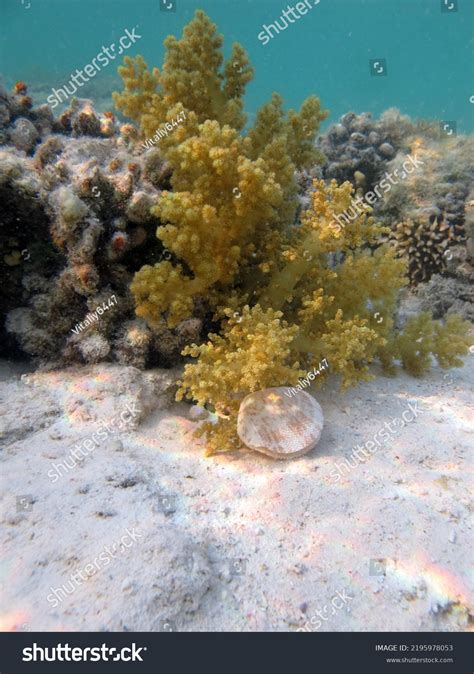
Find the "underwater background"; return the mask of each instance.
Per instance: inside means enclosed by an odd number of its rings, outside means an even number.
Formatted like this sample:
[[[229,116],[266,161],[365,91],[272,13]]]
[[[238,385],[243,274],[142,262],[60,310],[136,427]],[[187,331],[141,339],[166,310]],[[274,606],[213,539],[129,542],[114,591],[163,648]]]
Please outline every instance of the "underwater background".
[[[378,631],[473,631],[474,601],[470,571],[472,465],[474,353],[474,159],[473,0],[303,0],[293,22],[283,18],[287,0],[85,0],[0,0],[0,591],[0,631]],[[97,72],[58,106],[51,93],[71,85],[73,73],[95,67]],[[137,40],[126,48],[120,41],[127,34]],[[112,43],[119,53],[103,60]]]
[[[225,37],[224,56],[228,56],[233,42],[238,41],[245,47],[257,74],[248,87],[245,105],[251,124],[257,109],[277,90],[283,94],[286,107],[298,107],[306,96],[316,92],[330,115],[326,126],[348,111],[371,111],[375,117],[388,108],[395,107],[411,117],[455,121],[460,134],[474,131],[473,44],[471,27],[474,19],[474,1],[466,0],[323,0],[265,45],[257,38],[263,27],[279,20],[286,6],[283,0],[65,0],[0,0],[0,70],[9,89],[18,79],[27,82],[35,104],[44,103],[52,87],[61,87],[77,68],[83,68],[105,45],[116,42],[125,29],[135,29],[142,38],[127,51],[128,55],[142,54],[150,66],[161,64],[163,53],[163,40],[169,34],[179,35],[199,7],[211,16]],[[78,95],[91,97],[99,109],[112,108],[110,93],[121,85],[115,69],[122,57],[101,70],[90,84],[84,85]],[[371,73],[369,61],[384,60],[385,73],[379,77]]]

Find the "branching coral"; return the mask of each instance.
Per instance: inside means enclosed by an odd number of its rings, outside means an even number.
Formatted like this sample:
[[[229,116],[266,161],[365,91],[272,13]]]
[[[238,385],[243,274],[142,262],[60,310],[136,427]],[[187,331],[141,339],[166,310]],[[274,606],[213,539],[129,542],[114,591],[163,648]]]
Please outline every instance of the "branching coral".
[[[410,221],[399,223],[395,228],[390,237],[393,242],[398,255],[405,258],[408,263],[408,275],[412,285],[430,279],[432,275],[439,272],[445,268],[446,256],[449,252],[449,246],[461,241],[462,237],[451,227],[443,221],[432,216],[432,221],[420,218],[417,222]]]
[[[126,90],[114,96],[117,106],[140,125],[144,136],[150,136],[161,123],[171,119],[182,109],[186,110],[186,121],[161,141],[161,152],[172,168],[172,192],[164,192],[153,212],[164,224],[156,233],[176,259],[143,268],[136,276],[132,286],[137,306],[137,314],[152,323],[165,313],[170,326],[192,315],[195,300],[203,295],[214,299],[214,308],[229,294],[240,272],[256,261],[269,266],[275,245],[284,235],[281,230],[294,216],[297,207],[294,171],[320,157],[312,148],[315,135],[326,113],[321,111],[318,99],[313,97],[304,102],[300,112],[291,111],[285,116],[278,95],[258,113],[255,127],[244,137],[240,132],[244,125],[242,96],[253,71],[241,46],[234,44],[232,55],[222,70],[221,37],[216,34],[216,27],[203,12],[197,12],[195,18],[185,29],[181,40],[171,37],[166,40],[167,53],[162,73],[156,67],[150,72],[142,58],[128,59],[120,70]]]
[[[429,316],[423,315],[410,322],[403,333],[395,333],[393,317],[398,290],[406,283],[404,261],[398,260],[390,246],[381,246],[373,252],[363,246],[364,242],[374,242],[386,231],[365,212],[342,231],[332,227],[333,217],[345,208],[353,190],[349,183],[325,186],[323,181],[315,181],[312,208],[303,215],[301,227],[295,228],[292,249],[281,249],[281,266],[271,277],[253,307],[245,306],[241,314],[224,311],[230,318],[224,322],[222,335],[211,335],[208,344],[191,346],[184,352],[200,360],[186,365],[179,394],[226,411],[226,418],[202,426],[199,432],[206,434],[208,454],[238,447],[239,441],[235,434],[235,422],[240,400],[247,393],[264,387],[295,384],[302,371],[326,357],[332,372],[341,376],[342,389],[372,377],[367,369],[377,357],[388,372],[393,371],[394,360],[399,359],[407,370],[416,375],[423,373],[429,366],[432,352],[442,367],[457,365],[467,349],[466,324],[457,317],[450,318],[445,325],[434,323]],[[332,256],[337,250],[341,260],[336,264]]]
[[[310,367],[326,357],[333,373],[340,375],[343,388],[369,378],[368,366],[378,358],[389,372],[398,358],[415,375],[425,370],[432,352],[443,366],[456,363],[466,349],[465,325],[456,318],[439,327],[426,316],[407,326],[405,333],[395,333],[393,317],[399,289],[406,283],[406,265],[388,245],[373,249],[390,230],[376,223],[369,206],[362,206],[357,216],[343,228],[334,226],[335,218],[349,208],[354,190],[350,183],[314,181],[310,207],[295,224],[296,200],[295,172],[322,158],[312,146],[321,121],[326,115],[315,96],[304,102],[299,112],[283,113],[281,98],[277,94],[259,111],[254,127],[243,136],[242,95],[252,72],[242,47],[234,46],[232,57],[222,69],[221,43],[213,23],[200,11],[179,40],[168,37],[164,70],[148,70],[142,58],[127,59],[121,71],[126,90],[114,97],[119,108],[138,123],[144,136],[150,136],[160,124],[186,109],[186,121],[161,141],[161,152],[172,170],[171,191],[164,191],[151,212],[163,222],[156,232],[170,254],[168,260],[141,268],[131,286],[137,313],[153,326],[165,317],[170,326],[192,315],[196,302],[206,302],[215,327],[205,344],[188,346],[183,353],[198,360],[186,364],[177,397],[193,399],[217,413],[218,421],[205,423],[198,432],[205,436],[208,454],[241,446],[236,433],[236,417],[242,397],[253,390],[294,383]],[[426,340],[422,347],[413,344],[413,334]]]
[[[467,253],[464,243],[466,238],[465,224],[468,220],[469,191],[474,179],[474,140],[469,136],[453,138],[433,138],[429,132],[425,133],[421,131],[407,140],[408,148],[401,150],[388,166],[391,174],[401,177],[376,205],[378,215],[385,222],[392,225],[392,239],[399,255],[407,259],[411,285],[418,285],[427,282],[435,274],[460,277],[459,292],[465,294],[463,286],[470,274],[465,265]],[[416,159],[417,168],[410,173],[404,171],[407,152]],[[435,283],[433,297],[435,303],[438,298]],[[472,313],[473,309],[466,306],[465,315]]]
[[[245,50],[238,44],[234,44],[231,56],[224,65],[221,50],[223,38],[216,33],[216,27],[202,11],[197,11],[194,19],[185,27],[181,41],[170,35],[165,41],[166,55],[162,71],[155,67],[149,72],[143,57],[126,57],[119,71],[124,81],[125,92],[113,94],[116,105],[126,115],[138,123],[146,136],[152,136],[158,124],[173,118],[177,109],[192,111],[191,123],[182,128],[182,134],[191,135],[194,130],[192,126],[211,119],[239,130],[244,127],[246,120],[243,110],[243,96],[246,84],[253,78],[253,70],[249,65]]]
[[[258,305],[251,308],[246,304],[240,314],[234,316],[230,310],[226,310],[228,318],[224,326],[222,335],[209,335],[209,342],[200,346],[194,345],[185,349],[183,353],[199,359],[197,363],[186,367],[178,399],[182,399],[187,391],[192,391],[192,396],[199,404],[212,406],[219,416],[217,424],[207,423],[201,427],[199,434],[208,436],[208,452],[239,447],[240,443],[235,433],[235,421],[242,396],[249,392],[277,385],[283,381],[292,380],[303,373],[293,356],[290,346],[298,331],[298,326],[290,326],[282,319],[283,313],[270,309],[264,310]]]

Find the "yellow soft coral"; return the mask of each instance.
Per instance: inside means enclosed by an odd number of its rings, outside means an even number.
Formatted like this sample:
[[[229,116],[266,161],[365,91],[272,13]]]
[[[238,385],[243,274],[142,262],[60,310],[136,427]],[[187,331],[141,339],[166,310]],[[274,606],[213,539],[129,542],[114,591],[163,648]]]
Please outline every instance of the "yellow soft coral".
[[[295,172],[322,158],[314,148],[314,138],[325,115],[316,96],[305,100],[299,112],[284,113],[278,93],[258,112],[254,127],[244,136],[243,94],[253,72],[242,47],[235,45],[225,65],[221,53],[222,39],[204,12],[197,12],[180,40],[169,36],[163,70],[148,70],[143,58],[127,59],[120,70],[126,90],[114,96],[118,107],[138,123],[144,136],[151,136],[160,125],[186,110],[186,120],[160,141],[160,152],[171,168],[172,191],[164,191],[151,212],[162,221],[157,232],[171,259],[138,270],[131,287],[138,314],[154,325],[161,325],[165,317],[170,327],[193,314],[196,302],[207,307],[207,317],[216,324],[206,343],[187,347],[183,353],[197,360],[186,364],[177,397],[194,399],[217,415],[217,421],[201,425],[199,435],[205,435],[208,454],[238,448],[241,444],[236,434],[236,418],[243,395],[272,386],[290,385],[325,358],[332,373],[340,376],[342,389],[370,377],[368,366],[377,358],[389,373],[398,359],[413,375],[426,371],[434,354],[442,367],[456,366],[467,349],[466,324],[455,316],[438,325],[426,314],[409,321],[402,332],[396,331],[394,317],[398,291],[406,282],[406,267],[390,247],[378,245],[388,230],[375,222],[369,206],[359,202],[357,215],[342,227],[338,222],[353,203],[353,185],[314,180],[310,207],[295,224],[297,208]]]
[[[219,317],[231,316],[223,324],[222,335],[211,335],[208,344],[190,346],[184,353],[198,359],[196,363],[186,365],[179,395],[193,398],[201,404],[226,410],[226,416],[214,424],[208,421],[198,432],[205,435],[208,453],[238,448],[241,444],[236,434],[236,418],[242,397],[248,392],[272,386],[289,385],[305,374],[302,365],[309,369],[326,357],[333,374],[340,375],[342,389],[371,378],[368,367],[377,357],[389,371],[395,359],[400,359],[404,367],[413,374],[419,374],[429,367],[431,353],[436,355],[442,367],[460,364],[459,356],[467,351],[466,323],[457,318],[449,318],[444,326],[423,315],[410,321],[401,333],[395,333],[393,316],[399,289],[406,284],[405,265],[389,246],[381,246],[374,251],[365,246],[361,231],[368,242],[375,243],[385,230],[371,219],[369,208],[365,209],[354,226],[341,233],[331,227],[332,219],[350,201],[353,189],[348,183],[341,186],[315,181],[312,208],[302,216],[303,225],[294,229],[291,255],[287,247],[282,247],[280,267],[273,272],[266,288],[262,290],[253,307],[245,306],[242,313],[221,309]],[[338,245],[340,258],[337,264],[332,257]]]
[[[333,180],[328,187],[322,180],[315,180],[313,186],[312,207],[301,215],[301,226],[293,229],[292,250],[290,255],[287,249],[284,254],[286,263],[273,276],[260,300],[264,306],[281,307],[295,293],[300,282],[311,277],[313,270],[327,268],[326,257],[328,253],[347,253],[367,242],[375,242],[386,229],[379,226],[369,215],[371,208],[367,205],[361,213],[343,232],[337,231],[332,225],[335,216],[344,210],[350,204],[353,187],[348,181],[339,187]],[[398,268],[404,267],[402,262]]]
[[[169,36],[165,42],[166,54],[163,69],[148,71],[142,57],[127,58],[119,71],[124,81],[125,92],[113,95],[117,106],[140,125],[144,136],[151,136],[159,125],[170,120],[182,110],[186,110],[186,122],[179,125],[160,141],[160,150],[172,170],[172,192],[164,192],[152,212],[164,223],[157,231],[157,235],[176,260],[175,266],[162,262],[144,268],[137,273],[131,287],[138,313],[152,325],[164,314],[170,327],[192,314],[195,300],[215,298],[213,309],[224,301],[240,273],[246,286],[251,286],[257,268],[263,274],[272,270],[276,263],[274,257],[285,237],[284,227],[294,220],[297,207],[294,171],[319,157],[312,147],[320,123],[327,114],[320,109],[319,99],[312,97],[304,102],[299,113],[292,111],[284,115],[278,95],[258,113],[255,127],[244,137],[240,132],[246,121],[242,113],[245,86],[254,74],[243,48],[235,44],[230,58],[224,66],[221,53],[222,39],[216,32],[216,27],[203,12],[196,12],[196,16],[185,29],[181,40]]]
[[[166,311],[170,327],[192,314],[194,297],[205,295],[210,288],[217,283],[231,285],[234,281],[240,265],[250,254],[250,244],[255,244],[259,238],[259,232],[276,220],[283,197],[282,190],[263,159],[252,160],[245,157],[245,140],[233,129],[227,126],[221,127],[216,121],[208,121],[199,126],[200,133],[179,144],[168,155],[177,168],[173,177],[173,192],[164,192],[153,213],[168,224],[158,228],[157,234],[167,249],[186,265],[186,274],[181,264],[173,267],[167,262],[158,263],[153,268],[145,267],[137,273],[131,287],[137,304],[137,313],[152,322],[162,313]]]
[[[298,331],[298,327],[288,325],[282,318],[282,313],[271,309],[265,311],[258,305],[251,308],[246,304],[241,313],[225,311],[228,317],[224,324],[222,335],[211,334],[206,344],[187,347],[183,353],[198,358],[197,363],[186,364],[177,399],[194,398],[199,404],[210,406],[221,415],[216,424],[208,423],[201,428],[200,434],[206,434],[208,453],[233,449],[241,445],[235,433],[236,418],[240,402],[243,396],[250,392],[285,383],[293,383],[297,377],[303,375],[291,349],[291,345]]]
[[[119,72],[124,82],[125,90],[123,93],[113,92],[113,98],[115,103],[120,110],[128,117],[140,124],[143,115],[150,109],[153,99],[156,98],[156,92],[159,85],[159,70],[155,68],[150,72],[145,61],[141,55],[134,57],[125,57],[123,66],[119,67]]]
[[[222,125],[228,124],[236,129],[242,129],[246,121],[243,111],[243,96],[246,84],[253,78],[253,72],[244,49],[237,43],[233,45],[231,55],[224,65],[221,50],[223,39],[217,32],[216,26],[203,11],[197,11],[193,20],[185,27],[182,40],[170,35],[165,41],[166,55],[162,71],[155,67],[150,73],[142,56],[124,58],[124,66],[118,68],[126,89],[121,93],[114,93],[114,101],[124,114],[138,122],[146,136],[152,136],[157,125],[172,119],[172,112],[179,107],[193,112],[198,124],[213,118]]]
[[[467,351],[471,340],[468,336],[468,330],[469,324],[458,316],[454,315],[448,316],[444,324],[433,321],[428,312],[424,312],[412,318],[407,322],[404,330],[393,338],[392,352],[394,356],[402,361],[404,368],[414,376],[420,376],[431,368],[431,354],[435,355],[442,368],[460,367],[463,363],[459,356],[464,355]]]

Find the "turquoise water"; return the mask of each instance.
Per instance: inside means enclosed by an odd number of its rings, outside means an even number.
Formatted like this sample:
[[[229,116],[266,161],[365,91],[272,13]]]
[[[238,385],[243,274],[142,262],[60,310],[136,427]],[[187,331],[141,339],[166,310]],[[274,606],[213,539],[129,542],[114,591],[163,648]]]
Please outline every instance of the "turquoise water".
[[[70,74],[90,63],[103,46],[117,41],[127,28],[142,36],[126,53],[132,55],[142,52],[149,64],[161,66],[163,51],[162,41],[169,33],[179,35],[198,7],[204,9],[217,24],[225,39],[226,54],[235,40],[245,47],[256,70],[255,78],[248,88],[246,109],[251,119],[257,109],[275,90],[284,95],[286,107],[297,107],[308,94],[318,93],[325,108],[331,111],[328,123],[349,110],[370,111],[375,115],[392,106],[414,117],[456,121],[459,132],[474,132],[474,85],[473,46],[474,0],[322,0],[265,45],[258,37],[264,26],[278,21],[283,29],[282,11],[289,6],[282,0],[165,0],[175,3],[175,11],[160,11],[160,0],[0,0],[1,41],[0,46],[0,72],[8,86],[21,79],[29,84],[36,103],[43,103],[53,87],[59,88],[69,81]],[[77,94],[90,97],[109,108],[110,92],[120,84],[116,74],[117,57]],[[370,60],[380,62],[387,72],[378,76],[371,73]]]

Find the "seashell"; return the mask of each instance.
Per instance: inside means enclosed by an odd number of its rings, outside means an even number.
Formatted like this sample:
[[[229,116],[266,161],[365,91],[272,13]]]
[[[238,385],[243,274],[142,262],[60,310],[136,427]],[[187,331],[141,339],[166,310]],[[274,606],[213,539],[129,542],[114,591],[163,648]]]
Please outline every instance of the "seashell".
[[[276,459],[292,459],[307,453],[316,445],[320,437],[324,423],[323,413],[320,404],[310,395],[304,391],[299,391],[292,393],[288,387],[273,387],[249,394],[243,400],[239,409],[237,424],[237,433],[244,444],[248,447]]]

